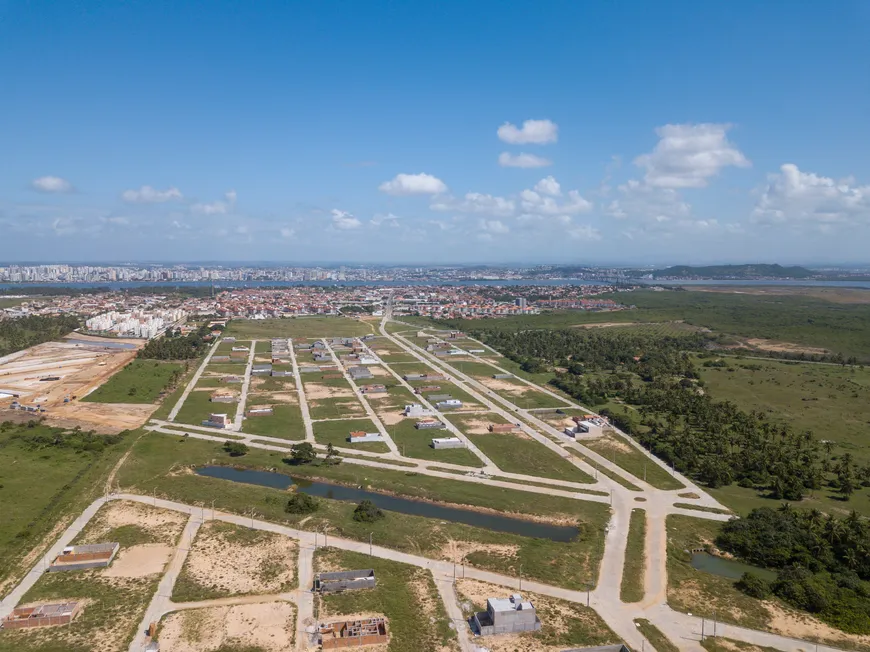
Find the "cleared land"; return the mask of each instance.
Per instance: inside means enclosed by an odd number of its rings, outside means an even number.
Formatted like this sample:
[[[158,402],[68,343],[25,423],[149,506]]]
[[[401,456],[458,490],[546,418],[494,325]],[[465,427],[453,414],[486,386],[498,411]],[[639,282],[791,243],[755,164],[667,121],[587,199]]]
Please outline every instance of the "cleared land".
[[[160,624],[158,636],[162,649],[178,652],[282,652],[292,646],[295,636],[295,606],[289,602],[265,602],[259,603],[186,610],[167,615]]]
[[[605,434],[598,438],[592,439],[578,439],[580,443],[614,463],[639,479],[644,479],[651,485],[662,490],[674,490],[684,488],[683,484],[624,438],[612,430],[608,430]]]
[[[448,431],[441,429],[415,429],[417,418],[402,418],[402,420],[386,427],[389,434],[402,454],[407,457],[458,464],[473,467],[480,467],[484,464],[479,458],[466,448],[448,449],[435,449],[430,441],[434,438],[450,436]]]
[[[332,444],[337,447],[350,448],[379,453],[386,453],[390,450],[385,442],[366,442],[351,444],[348,440],[351,431],[363,431],[368,433],[379,432],[370,419],[354,419],[352,420],[322,421],[313,423],[313,428],[315,439],[320,444]]]
[[[134,360],[113,376],[104,384],[86,396],[81,400],[91,402],[120,404],[129,403],[153,403],[163,396],[167,387],[179,378],[184,370],[184,365],[177,363],[157,361]]]
[[[203,525],[197,534],[174,588],[172,598],[173,602],[184,602],[206,600],[240,595],[263,594],[277,594],[295,589],[295,567],[297,555],[297,545],[295,541],[279,534],[250,529],[231,524],[214,521]]]
[[[574,647],[598,646],[622,642],[594,610],[581,605],[534,593],[522,591],[523,598],[531,601],[542,624],[540,631],[520,634],[487,636],[485,640],[487,649],[493,652],[512,652],[518,649],[537,650],[553,650]],[[459,579],[455,585],[464,614],[470,617],[474,612],[485,611],[487,597],[507,597],[513,591],[509,588],[469,579]]]
[[[374,589],[316,596],[316,612],[320,621],[337,620],[342,616],[357,615],[383,616],[387,618],[390,637],[389,649],[398,652],[440,652],[459,650],[455,630],[450,627],[450,622],[430,572],[420,568],[352,552],[319,549],[315,556],[315,572],[374,568],[377,584]]]

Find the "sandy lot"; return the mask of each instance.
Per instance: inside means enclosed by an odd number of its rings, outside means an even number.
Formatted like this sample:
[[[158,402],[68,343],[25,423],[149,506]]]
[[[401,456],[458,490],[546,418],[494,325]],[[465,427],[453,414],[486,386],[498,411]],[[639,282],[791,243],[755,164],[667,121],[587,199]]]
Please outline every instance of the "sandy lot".
[[[173,546],[184,527],[188,517],[178,512],[160,509],[139,503],[122,501],[112,501],[100,509],[88,525],[85,534],[79,543],[97,543],[106,541],[106,535],[115,528],[134,525],[145,531],[157,542]]]
[[[390,375],[388,371],[382,367],[378,365],[367,365],[371,372],[375,376],[388,376]]]
[[[457,424],[464,433],[471,434],[489,434],[489,426],[492,422],[487,419],[474,419],[466,418],[461,421],[457,421]]]
[[[542,622],[541,633],[530,633],[490,636],[485,639],[487,649],[491,652],[536,652],[541,651],[552,652],[565,649],[567,645],[551,646],[543,644],[540,639],[542,634],[549,632],[563,632],[570,629],[583,629],[598,637],[607,636],[607,629],[594,612],[572,603],[528,592],[521,591],[523,598],[532,601]],[[484,609],[488,597],[506,597],[514,591],[508,588],[468,579],[461,579],[456,581],[456,589],[460,599],[460,605],[465,613]]]
[[[748,339],[744,342],[748,347],[768,351],[794,353],[802,353],[815,355],[831,353],[828,349],[809,347],[791,343],[779,342],[757,338],[753,339]]]
[[[525,385],[518,385],[506,380],[486,377],[476,377],[480,382],[489,388],[498,391],[503,391],[517,395],[522,395],[534,390],[530,387]]]
[[[319,399],[351,397],[355,395],[350,388],[337,388],[315,383],[311,383],[304,386],[307,398],[315,400]]]
[[[633,450],[631,445],[615,436],[605,433],[601,437],[595,438],[586,438],[587,441],[595,441],[596,444],[595,449],[603,448],[609,451],[616,451],[622,453],[629,453]]]
[[[384,425],[394,425],[402,422],[405,418],[401,410],[397,410],[393,411],[377,411],[378,416]]]
[[[102,577],[120,577],[131,578],[145,577],[162,573],[174,550],[171,546],[160,544],[144,544],[121,549],[112,564],[101,572]]]
[[[274,652],[291,649],[295,633],[295,606],[288,602],[267,602],[263,603],[208,608],[177,612],[169,615],[163,621],[158,634],[161,648],[175,652],[211,652],[224,647],[245,648],[252,647]]]
[[[255,534],[255,540],[249,537],[250,532],[240,527],[218,522],[208,522],[200,529],[182,571],[199,585],[218,590],[228,596],[232,595],[277,593],[292,587],[295,574],[295,562],[297,554],[297,543],[293,540],[276,534],[261,532]]]
[[[519,545],[497,544],[486,544],[474,542],[459,541],[451,540],[440,550],[439,558],[456,563],[463,563],[466,555],[475,552],[482,552],[502,558],[514,558],[519,549]]]
[[[771,630],[783,635],[806,640],[821,638],[831,642],[836,645],[848,642],[854,645],[862,645],[867,646],[870,642],[870,636],[848,634],[837,630],[807,614],[787,611],[778,605],[767,601],[765,605],[771,616],[770,626]]]

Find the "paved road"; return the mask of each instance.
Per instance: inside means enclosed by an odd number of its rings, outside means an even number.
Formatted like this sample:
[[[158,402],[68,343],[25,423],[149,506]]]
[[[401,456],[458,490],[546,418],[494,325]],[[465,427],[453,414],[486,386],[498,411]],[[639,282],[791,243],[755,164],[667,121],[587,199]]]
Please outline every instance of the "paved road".
[[[653,646],[640,635],[633,623],[634,618],[643,617],[649,619],[682,649],[695,650],[700,636],[701,620],[676,612],[664,605],[656,605],[644,609],[635,605],[624,605],[614,598],[612,590],[603,586],[590,592],[589,598],[585,592],[524,580],[521,590],[582,604],[589,599],[591,605],[609,626],[634,650]],[[139,652],[144,644],[144,631],[148,624],[172,608],[169,598],[187,553],[186,543],[192,539],[201,523],[202,508],[171,501],[132,494],[116,494],[108,499],[134,501],[188,514],[190,518],[183,534],[177,550],[164,575],[140,626],[140,631],[130,648],[130,652]],[[425,568],[432,572],[443,597],[442,584],[453,576],[454,563],[436,560],[377,546],[370,546],[369,542],[352,541],[332,536],[327,543],[333,547]],[[299,540],[300,550],[315,547],[317,533],[218,511],[213,514],[214,519],[290,537]],[[719,624],[717,633],[739,640],[771,647],[788,652],[806,652],[809,648],[808,643],[782,636]],[[465,566],[465,577],[505,587],[505,592],[516,589],[518,578]],[[53,547],[59,550],[76,535],[75,526],[80,530],[107,500],[104,496],[91,504]],[[30,578],[41,576],[41,568],[39,563],[3,603],[3,609],[10,611],[26,590]],[[451,618],[456,618],[455,605],[445,598],[445,605]],[[618,524],[613,531],[622,531]],[[614,534],[612,538],[617,539],[622,535]],[[612,578],[605,585],[615,582]]]
[[[244,417],[246,402],[252,375],[251,373],[254,360],[257,341],[252,339],[250,343],[250,349],[244,378],[234,420],[233,429],[237,431],[241,429]]]
[[[314,443],[313,425],[310,416],[309,408],[304,389],[304,384],[302,380],[295,352],[295,345],[293,341],[289,340],[288,347],[290,351],[292,367],[297,390],[300,409],[302,415],[305,432],[305,440],[311,443]]]
[[[220,340],[213,342],[209,351],[206,355],[201,364],[190,381],[176,404],[169,413],[167,420],[174,421],[179,411],[191,392],[198,382],[202,374],[215,352],[217,351]]]
[[[313,583],[314,579],[313,568],[314,546],[299,545],[297,571],[298,577],[298,587],[295,598],[297,607],[296,645],[298,650],[306,650],[309,646],[307,627],[315,625],[314,608]]]

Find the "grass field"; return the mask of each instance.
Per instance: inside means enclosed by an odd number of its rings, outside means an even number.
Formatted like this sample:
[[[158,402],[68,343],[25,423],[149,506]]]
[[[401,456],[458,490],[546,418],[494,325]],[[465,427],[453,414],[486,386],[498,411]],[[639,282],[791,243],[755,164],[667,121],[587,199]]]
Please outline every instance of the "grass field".
[[[635,619],[634,622],[640,632],[652,645],[657,652],[679,652],[679,649],[654,625],[649,621],[645,619]]]
[[[388,517],[373,524],[356,522],[352,518],[353,504],[320,498],[321,508],[302,527],[309,530],[329,528],[330,534],[367,542],[371,531],[378,545],[440,559],[453,542],[464,542],[464,549],[483,552],[491,545],[508,546],[509,554],[481,554],[468,558],[468,563],[493,571],[514,575],[523,567],[523,576],[571,588],[585,587],[590,577],[595,577],[603,548],[604,529],[609,517],[609,509],[606,505],[419,475],[415,473],[349,465],[289,467],[281,462],[283,454],[251,449],[243,458],[231,458],[215,443],[154,433],[140,440],[118,476],[122,488],[188,502],[214,500],[217,508],[239,514],[254,508],[266,520],[298,526],[303,517],[284,513],[287,495],[285,491],[174,472],[180,468],[210,463],[222,463],[259,469],[273,468],[301,477],[320,478],[416,498],[492,509],[517,515],[526,514],[538,517],[567,518],[578,523],[580,535],[568,543],[525,537],[434,519],[388,513]]]
[[[486,414],[473,416],[449,415],[449,420],[455,425],[487,456],[503,471],[582,483],[593,483],[593,478],[548,448],[524,434],[506,433],[471,433],[471,424],[483,422],[504,423],[504,419],[495,414]]]
[[[377,581],[376,588],[369,590],[352,591],[315,597],[315,611],[320,621],[334,620],[339,616],[363,613],[382,614],[388,618],[391,637],[389,648],[392,652],[443,652],[457,647],[456,635],[436,588],[431,573],[421,568],[351,552],[322,548],[315,553],[315,572],[325,569],[334,570],[349,570],[363,568],[373,568]],[[419,626],[424,621],[426,626]]]
[[[479,458],[466,448],[448,449],[434,449],[431,444],[432,438],[450,436],[448,431],[441,429],[429,429],[419,430],[414,427],[417,419],[413,418],[406,418],[397,424],[386,426],[388,432],[403,456],[419,459],[458,464],[473,467],[480,467],[484,464]]]
[[[256,416],[244,419],[241,429],[244,433],[256,435],[268,436],[298,441],[305,439],[305,431],[301,411],[298,405],[284,404],[272,402],[273,415]],[[249,401],[249,405],[255,405]]]
[[[349,444],[348,439],[350,431],[379,432],[370,418],[359,419],[316,422],[312,425],[316,442],[324,445],[330,443],[337,447],[352,448],[371,452],[382,453],[390,452],[386,443],[380,442],[364,442],[356,444]]]
[[[228,404],[224,403],[211,403],[210,398],[212,392],[208,391],[191,391],[188,395],[183,405],[176,416],[175,422],[193,425],[201,425],[202,421],[208,419],[210,413],[225,413],[231,416],[235,415],[237,404],[235,403]]]
[[[185,368],[182,364],[170,362],[134,360],[114,375],[104,384],[86,396],[81,398],[82,401],[104,403],[135,403],[140,404],[153,403],[158,400],[171,382],[179,380]]]
[[[316,420],[327,419],[345,419],[361,417],[365,416],[365,411],[363,405],[356,396],[352,396],[343,398],[308,400],[309,410],[311,418]]]
[[[684,488],[682,483],[617,433],[610,431],[598,439],[580,440],[581,444],[609,460],[639,479],[644,480],[654,487],[665,490],[672,490]]]
[[[224,334],[243,339],[269,339],[273,338],[342,337],[360,336],[373,333],[375,323],[358,321],[345,317],[307,317],[255,320],[247,320],[235,319],[230,322]]]
[[[44,539],[55,525],[65,525],[73,513],[77,514],[88,503],[103,492],[102,481],[132,441],[132,434],[119,441],[98,437],[98,444],[106,444],[102,449],[82,438],[80,445],[74,445],[75,437],[56,440],[63,430],[38,425],[33,428],[22,425],[0,426],[0,501],[3,506],[0,521],[0,558],[4,563],[0,564],[0,588],[6,578],[23,576],[30,568],[19,567],[15,562],[36,545],[51,542]]]
[[[627,603],[640,602],[644,597],[645,555],[646,511],[642,509],[633,509],[631,513],[627,546],[621,586],[620,599]]]

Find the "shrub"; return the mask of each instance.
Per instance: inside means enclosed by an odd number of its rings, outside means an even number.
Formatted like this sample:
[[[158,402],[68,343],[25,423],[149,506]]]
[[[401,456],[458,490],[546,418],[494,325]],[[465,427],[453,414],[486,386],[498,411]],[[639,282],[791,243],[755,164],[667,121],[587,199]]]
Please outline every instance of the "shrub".
[[[384,518],[385,516],[382,510],[375,505],[371,500],[364,500],[358,504],[353,513],[353,520],[360,522],[374,522]]]
[[[285,510],[289,514],[309,514],[318,510],[320,505],[318,501],[313,497],[307,494],[300,492],[295,492],[288,501]]]
[[[751,572],[745,572],[736,584],[737,588],[747,595],[754,598],[763,599],[769,596],[771,589],[769,583]]]
[[[232,457],[238,457],[243,456],[249,452],[248,446],[244,443],[238,442],[226,441],[223,446],[224,451],[228,453]]]
[[[311,443],[307,442],[293,445],[291,448],[291,455],[289,458],[285,458],[285,462],[296,465],[303,464],[307,464],[313,462],[316,458],[316,453]]]

